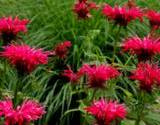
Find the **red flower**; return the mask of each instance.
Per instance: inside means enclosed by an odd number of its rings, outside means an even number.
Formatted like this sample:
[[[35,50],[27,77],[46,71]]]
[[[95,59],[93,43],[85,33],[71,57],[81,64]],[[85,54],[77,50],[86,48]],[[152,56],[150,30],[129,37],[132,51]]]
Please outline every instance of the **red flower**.
[[[8,99],[9,100],[1,101],[0,102],[0,110],[1,116],[3,115],[5,119],[5,125],[16,125],[14,124],[19,125],[30,124],[31,121],[37,120],[42,117],[43,113],[44,115],[45,113],[44,107],[43,107],[38,103],[32,100],[28,100],[24,101],[22,105],[21,106],[17,106],[17,107],[15,110],[13,107],[12,101]]]
[[[151,10],[147,12],[147,15],[146,15],[149,20],[150,24],[153,29],[158,29],[160,26],[160,13],[153,11],[155,10]]]
[[[113,9],[110,5],[106,4],[103,9],[102,11],[105,16],[110,20],[114,20],[116,25],[117,24],[118,24],[122,26],[127,26],[127,24],[133,20],[138,19],[142,21],[142,17],[143,15],[140,9],[136,7],[133,7],[129,9],[130,8],[115,6]]]
[[[6,101],[0,101],[0,117],[10,113],[13,109],[13,105],[11,100],[7,99]]]
[[[138,37],[132,37],[134,38],[130,38],[125,41],[122,46],[123,50],[125,51],[129,51],[132,53],[130,54],[135,54],[137,55],[139,60],[145,60],[152,59],[150,58],[156,54],[159,54],[160,52],[160,41],[159,39],[155,40],[155,39],[149,37],[145,37],[142,39]]]
[[[64,70],[63,75],[64,76],[68,78],[71,83],[77,83],[81,77],[84,73],[82,69],[81,69],[77,72],[75,73],[70,69],[66,70]]]
[[[74,7],[73,11],[77,14],[79,18],[84,19],[91,17],[90,10],[95,9],[97,9],[99,7],[95,4],[97,3],[91,2],[86,1],[88,0],[79,0],[74,6]]]
[[[140,88],[143,90],[148,91],[146,92],[151,92],[152,90],[153,85],[157,85],[155,84],[159,85],[160,83],[160,70],[157,65],[151,65],[147,63],[139,63],[137,69],[131,72],[133,73],[131,77],[130,78],[134,80],[138,80],[140,84]]]
[[[106,81],[110,79],[118,76],[119,74],[119,72],[114,68],[110,66],[103,65],[97,66],[92,66],[92,67],[88,65],[84,65],[80,70],[82,73],[82,70],[84,74],[85,72],[88,78],[88,83],[90,87],[97,88],[103,88],[105,85]]]
[[[1,18],[0,21],[0,34],[2,37],[4,42],[11,42],[9,41],[14,40],[18,33],[23,32],[23,33],[27,32],[27,29],[26,25],[27,25],[29,21],[26,19],[21,20],[17,17],[14,18],[14,19],[11,17],[3,17],[5,18]]]
[[[102,99],[98,101],[95,101],[92,105],[85,108],[85,110],[96,118],[96,125],[109,125],[114,121],[118,119],[124,119],[127,113],[126,108],[124,105],[120,104],[119,104],[116,102],[111,101],[107,101],[103,99]]]
[[[63,76],[67,77],[70,81],[72,83],[77,83],[80,77],[70,69],[66,70],[64,70]]]
[[[24,73],[29,73],[33,71],[37,66],[37,65],[42,64],[47,64],[48,58],[48,54],[47,52],[43,52],[42,49],[37,49],[29,47],[31,46],[25,45],[16,45],[12,44],[4,47],[4,51],[2,53],[1,51],[1,56],[2,56],[8,59],[10,63],[16,67],[19,72],[23,74]]]
[[[55,55],[62,59],[66,57],[68,53],[68,50],[72,45],[70,41],[66,41],[61,43],[60,43],[55,47],[54,51]]]

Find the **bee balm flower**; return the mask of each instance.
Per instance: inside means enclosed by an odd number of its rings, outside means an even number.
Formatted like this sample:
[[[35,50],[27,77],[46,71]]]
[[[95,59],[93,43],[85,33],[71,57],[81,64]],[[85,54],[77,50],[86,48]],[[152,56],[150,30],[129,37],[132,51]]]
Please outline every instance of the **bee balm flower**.
[[[76,72],[74,72],[70,69],[64,70],[63,75],[64,76],[68,78],[71,83],[77,83],[81,77],[82,76],[84,75],[84,71],[80,68],[80,70]]]
[[[114,121],[117,119],[122,119],[120,120],[124,119],[127,113],[126,107],[122,104],[118,104],[117,102],[109,101],[107,101],[103,99],[102,99],[98,101],[95,101],[92,105],[85,108],[85,110],[96,118],[96,125],[109,125]]]
[[[11,100],[8,99],[4,101],[0,101],[0,117],[9,113],[12,112],[13,108],[13,105]]]
[[[62,59],[66,57],[68,53],[68,50],[72,45],[70,41],[67,41],[57,44],[55,48],[53,53],[57,56]]]
[[[31,100],[27,100],[23,102],[21,106],[17,106],[15,110],[13,107],[13,104],[11,100],[7,99],[9,100],[1,101],[0,102],[0,111],[1,117],[4,116],[5,120],[5,125],[23,125],[30,124],[31,121],[33,121],[37,120],[42,117],[45,113],[44,107],[39,104],[38,102]]]
[[[93,2],[89,2],[86,0],[78,0],[78,1],[74,6],[74,7],[73,11],[77,14],[79,18],[84,19],[91,17],[90,10],[95,9],[97,9],[98,8],[96,4]]]
[[[64,70],[63,76],[67,77],[71,83],[77,83],[80,77],[77,73],[75,73],[70,69],[66,70]]]
[[[29,73],[33,71],[38,65],[43,64],[47,64],[48,60],[48,54],[47,52],[43,52],[42,49],[37,49],[29,47],[31,46],[25,45],[16,45],[12,44],[4,47],[4,51],[2,53],[1,51],[1,56],[9,60],[10,63],[15,66],[18,71],[18,72],[23,74],[25,73]]]
[[[147,12],[147,17],[149,20],[150,24],[153,29],[158,29],[160,26],[160,13],[153,11],[155,10],[151,10]]]
[[[116,77],[119,75],[119,72],[114,68],[110,66],[103,65],[97,66],[92,66],[92,67],[86,64],[87,65],[85,65],[79,70],[82,71],[87,75],[88,79],[88,83],[90,87],[97,88],[103,88],[105,85],[106,81]]]
[[[142,17],[143,15],[140,9],[136,7],[133,7],[129,9],[130,8],[115,6],[113,9],[110,5],[106,4],[103,9],[102,12],[109,20],[112,20],[116,23],[114,24],[119,24],[121,26],[127,26],[129,22],[130,23],[133,20],[137,19],[142,20]]]
[[[146,92],[151,92],[154,85],[159,85],[160,81],[160,67],[159,69],[157,65],[153,65],[146,63],[139,63],[136,70],[132,71],[132,76],[130,78],[134,80],[138,80],[140,84],[140,88],[143,90],[148,91]]]
[[[130,51],[131,54],[136,54],[138,58],[141,62],[141,60],[146,60],[151,59],[151,57],[155,55],[160,53],[160,41],[159,39],[155,40],[155,39],[149,37],[145,37],[142,39],[138,37],[132,37],[134,38],[130,38],[126,40],[125,41],[122,45],[123,50],[126,51]]]
[[[29,21],[26,19],[21,20],[17,17],[14,18],[14,19],[11,17],[4,17],[0,19],[0,35],[5,43],[6,44],[10,42],[15,39],[17,35],[21,32],[23,33],[27,32],[27,28],[26,25],[27,25]]]

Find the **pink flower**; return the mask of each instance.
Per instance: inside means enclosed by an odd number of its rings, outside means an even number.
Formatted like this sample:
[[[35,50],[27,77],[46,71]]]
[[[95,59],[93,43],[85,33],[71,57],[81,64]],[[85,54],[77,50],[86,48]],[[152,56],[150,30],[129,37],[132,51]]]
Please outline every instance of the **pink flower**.
[[[25,45],[16,45],[12,44],[4,47],[4,51],[2,53],[1,51],[1,56],[2,56],[9,60],[10,63],[15,66],[20,73],[29,73],[33,71],[37,66],[38,65],[43,64],[47,64],[48,60],[48,54],[47,52],[43,52],[42,49],[37,49],[29,47],[31,46]]]
[[[83,71],[84,74],[85,72],[88,78],[88,83],[90,87],[97,88],[103,88],[105,85],[106,81],[116,77],[119,75],[119,72],[114,68],[110,66],[104,65],[96,66],[92,66],[92,67],[86,64],[87,65],[85,65],[80,69],[81,73]]]
[[[126,51],[130,51],[131,54],[136,54],[139,60],[146,60],[151,59],[151,57],[155,55],[160,53],[160,41],[159,39],[155,40],[155,39],[149,37],[145,37],[142,39],[138,37],[132,37],[134,38],[130,38],[125,41],[122,45],[123,50]]]
[[[91,17],[90,10],[95,9],[97,9],[99,7],[95,4],[97,3],[91,2],[86,1],[88,0],[78,0],[78,1],[74,6],[74,7],[73,11],[77,14],[79,18],[84,19]]]
[[[160,26],[160,13],[153,11],[155,10],[151,10],[149,11],[148,11],[146,15],[149,20],[150,24],[153,29],[158,29]]]
[[[31,100],[28,100],[24,101],[22,105],[21,106],[17,106],[16,110],[15,108],[14,110],[12,102],[11,100],[7,100],[3,101],[0,101],[0,111],[2,115],[1,116],[3,115],[5,119],[5,125],[23,125],[30,124],[31,121],[33,121],[37,120],[42,117],[45,113],[44,107],[40,105],[40,104],[35,101]]]
[[[13,109],[13,105],[11,100],[9,99],[8,99],[4,101],[0,101],[0,117],[10,113]]]
[[[27,32],[27,28],[26,26],[28,23],[29,22],[28,19],[25,19],[21,20],[17,17],[14,18],[14,19],[11,17],[4,17],[0,19],[0,35],[1,35],[4,42],[10,42],[10,41],[15,39],[18,33],[23,32],[23,33]]]
[[[64,70],[63,76],[67,77],[71,83],[77,83],[80,77],[70,69],[66,70]]]
[[[133,20],[138,19],[142,21],[143,14],[142,13],[140,9],[136,7],[133,7],[129,9],[130,8],[115,6],[113,9],[110,5],[106,4],[103,9],[102,12],[109,20],[114,20],[115,24],[118,24],[122,26],[127,26],[129,22],[131,22]]]
[[[98,101],[95,101],[92,105],[85,108],[85,110],[96,118],[96,125],[109,125],[114,121],[118,119],[124,119],[127,114],[127,111],[125,106],[121,104],[119,104],[116,102],[111,101],[107,101],[103,99],[102,99]]]
[[[84,72],[80,69],[79,71],[75,72],[74,72],[70,69],[66,70],[64,70],[63,75],[64,76],[68,78],[71,83],[76,83],[80,81],[78,80],[82,77],[80,76],[83,76]]]
[[[65,58],[66,58],[67,54],[68,54],[68,50],[72,45],[70,41],[66,41],[58,44],[57,45],[54,50],[55,55],[62,59]]]
[[[153,85],[159,85],[160,83],[160,69],[157,65],[153,65],[146,63],[139,63],[136,70],[132,71],[132,76],[130,78],[134,80],[138,80],[140,84],[140,88],[143,90],[148,91],[146,92],[151,92],[153,87]]]

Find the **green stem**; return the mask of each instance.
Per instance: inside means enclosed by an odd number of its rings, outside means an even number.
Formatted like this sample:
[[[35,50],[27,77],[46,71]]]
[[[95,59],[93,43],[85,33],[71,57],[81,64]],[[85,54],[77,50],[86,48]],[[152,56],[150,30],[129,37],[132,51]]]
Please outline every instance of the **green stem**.
[[[94,90],[90,101],[92,101],[94,98],[97,90],[95,88]],[[87,123],[86,119],[85,121],[84,119],[83,125],[86,125]],[[85,113],[84,117],[86,118],[87,117],[87,113]]]
[[[116,53],[117,47],[118,49],[117,42],[118,42],[121,29],[121,27],[120,25],[116,34],[116,38],[114,42],[113,48],[113,52],[112,63],[113,64],[115,60]]]
[[[94,90],[91,98],[91,102],[94,98],[97,90],[95,89]]]
[[[139,116],[135,123],[135,125],[139,125],[140,123],[140,118]]]
[[[135,122],[135,125],[140,125],[141,117],[142,119],[143,112],[145,105],[145,94],[142,90],[140,93],[140,103],[138,109],[137,118]]]
[[[14,97],[13,101],[15,108],[17,104],[17,99],[18,89],[18,85],[19,81],[15,84],[14,93]]]
[[[15,85],[14,92],[14,96],[13,101],[15,108],[17,106],[18,102],[18,92],[21,91],[22,91],[22,86],[21,88],[22,83],[21,85],[23,78],[23,77],[18,75],[18,80]]]

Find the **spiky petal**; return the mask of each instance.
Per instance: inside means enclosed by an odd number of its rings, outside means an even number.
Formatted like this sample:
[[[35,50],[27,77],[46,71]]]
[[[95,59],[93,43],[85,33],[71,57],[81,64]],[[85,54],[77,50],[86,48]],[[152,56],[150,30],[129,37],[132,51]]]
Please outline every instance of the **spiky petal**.
[[[158,39],[151,38],[149,37],[145,37],[142,39],[138,37],[131,37],[133,38],[126,39],[122,45],[122,47],[124,51],[128,51],[132,54],[136,54],[139,60],[141,61],[150,60],[152,56],[153,57],[155,55],[160,53],[160,40]]]
[[[10,17],[4,17],[0,19],[0,34],[4,42],[6,42],[6,44],[12,40],[14,40],[18,34],[22,32],[23,33],[27,32],[27,25],[29,21],[30,20],[26,19],[21,20],[17,17],[14,18]]]
[[[94,66],[90,66],[86,64],[81,68],[81,72],[82,71],[87,75],[88,79],[88,83],[90,87],[97,88],[103,88],[105,85],[106,81],[116,77],[119,75],[119,72],[117,71],[118,70],[110,66],[106,65]]]
[[[154,85],[158,85],[159,87],[160,83],[160,68],[156,65],[151,64],[147,63],[139,63],[137,67],[137,69],[132,71],[132,74],[130,78],[134,80],[138,80],[140,85],[140,88],[143,90],[148,91],[146,92],[151,92],[153,88]]]
[[[33,71],[38,65],[43,64],[47,64],[48,60],[48,54],[47,52],[43,52],[43,50],[42,49],[38,49],[32,48],[29,46],[24,44],[22,45],[16,45],[12,44],[4,47],[4,51],[2,53],[1,51],[1,56],[7,59],[11,64],[15,66],[17,70],[21,73],[29,73]]]
[[[160,13],[153,10],[151,10],[147,12],[146,16],[149,20],[150,24],[153,29],[158,29],[160,26]]]
[[[64,41],[64,42],[57,44],[54,50],[54,54],[60,58],[62,59],[66,58],[67,54],[68,54],[68,50],[72,45],[70,41]]]
[[[116,23],[114,24],[119,24],[121,26],[127,26],[129,22],[130,23],[132,20],[139,19],[141,21],[142,21],[143,13],[142,15],[141,9],[140,9],[137,7],[133,7],[129,9],[130,8],[124,7],[116,6],[112,8],[110,5],[106,4],[103,9],[102,12],[109,20],[112,20]]]
[[[14,110],[12,100],[11,100],[7,99],[9,100],[0,101],[0,109],[1,115],[2,113],[5,119],[5,125],[21,125],[30,124],[31,121],[34,121],[40,119],[45,113],[44,107],[42,105],[35,101],[31,100],[25,100],[22,104],[21,106],[17,106]],[[1,116],[2,118],[2,115]]]
[[[78,0],[77,4],[76,2],[73,9],[73,10],[78,16],[78,18],[83,19],[90,18],[91,16],[90,12],[92,9],[96,9],[99,7],[95,4],[97,3],[92,2],[88,2],[88,0]]]
[[[94,101],[92,105],[85,108],[85,110],[96,118],[96,125],[110,125],[113,121],[117,119],[121,119],[121,120],[125,118],[127,113],[126,107],[122,104],[120,104],[115,101],[107,101],[103,99],[102,99],[98,101]]]

